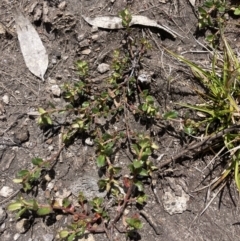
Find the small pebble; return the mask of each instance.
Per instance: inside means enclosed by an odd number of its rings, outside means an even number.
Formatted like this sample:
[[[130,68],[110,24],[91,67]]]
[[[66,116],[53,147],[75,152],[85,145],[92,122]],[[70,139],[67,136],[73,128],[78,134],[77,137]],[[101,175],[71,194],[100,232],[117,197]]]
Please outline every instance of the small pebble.
[[[90,49],[86,49],[85,51],[84,49],[81,53],[84,55],[88,55],[92,52],[91,51]]]
[[[93,146],[94,145],[94,141],[90,138],[89,137],[85,139],[85,144],[89,146]]]
[[[99,35],[97,34],[93,34],[95,35],[91,35],[93,36],[91,37],[93,41],[96,41],[99,37]]]
[[[21,234],[17,233],[13,236],[13,240],[17,241],[16,240],[21,236],[19,235]]]
[[[52,241],[54,239],[54,235],[50,233],[46,233],[48,234],[45,234],[42,236],[44,241]]]
[[[18,232],[19,233],[24,233],[29,229],[30,225],[30,221],[27,219],[24,218],[20,220],[16,223],[16,229]]]
[[[51,144],[48,148],[49,151],[53,151],[54,149],[54,148]]]
[[[77,39],[79,42],[83,40],[84,38],[84,34],[79,34],[77,37]]]
[[[62,219],[63,217],[63,215],[59,214],[60,215],[56,215],[56,220],[58,221]]]
[[[110,66],[109,65],[105,63],[101,63],[97,68],[98,72],[102,74],[110,70]]]
[[[11,188],[7,186],[3,186],[0,191],[0,196],[7,198],[8,197],[12,195],[10,194],[12,194],[14,190]]]
[[[89,41],[86,39],[84,40],[79,43],[80,47],[84,48],[82,47],[88,47],[89,45]]]
[[[9,103],[9,97],[6,93],[2,98],[3,102],[8,105]]]
[[[64,61],[68,59],[70,57],[66,55],[65,54],[62,58]]]
[[[61,74],[57,74],[56,77],[59,81],[60,80],[62,79],[62,75]]]
[[[56,58],[52,58],[52,62],[51,60],[52,64],[56,65],[55,64],[57,63],[57,59]]]
[[[53,95],[59,97],[61,94],[61,90],[59,86],[57,85],[53,85],[51,86],[51,90],[53,94]]]
[[[64,11],[66,7],[67,6],[66,1],[61,2],[58,6],[58,8],[62,11]]]
[[[16,132],[14,134],[14,142],[18,144],[24,143],[25,142],[29,140],[29,132],[26,126],[25,127],[23,126],[22,128],[18,128]]]
[[[91,33],[99,32],[98,31],[98,27],[96,26],[92,26]]]
[[[151,81],[151,74],[150,76],[147,72],[143,71],[139,74],[138,78],[138,82],[139,81],[142,83],[150,83]]]

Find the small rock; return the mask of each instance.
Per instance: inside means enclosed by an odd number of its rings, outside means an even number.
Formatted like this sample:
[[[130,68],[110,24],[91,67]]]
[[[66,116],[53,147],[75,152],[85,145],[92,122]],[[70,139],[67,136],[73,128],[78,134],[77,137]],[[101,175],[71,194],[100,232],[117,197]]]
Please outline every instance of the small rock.
[[[91,33],[99,32],[98,31],[98,27],[96,26],[92,26]]]
[[[142,83],[147,83],[147,84],[151,82],[151,75],[146,72],[147,71],[144,71],[140,72],[140,73],[138,77],[138,81],[140,81]]]
[[[48,174],[47,173],[44,177],[44,179],[48,182],[50,182],[52,179],[50,175]]]
[[[0,228],[0,232],[2,232],[6,227],[6,223],[5,222],[1,224]]]
[[[90,49],[86,49],[85,51],[84,49],[81,53],[84,55],[88,55],[92,52],[91,51]]]
[[[4,113],[5,113],[5,109],[2,103],[0,101],[0,115]]]
[[[33,17],[34,21],[34,22],[39,21],[42,15],[42,9],[40,7],[36,7],[38,8],[35,8],[35,12]]]
[[[171,190],[169,190],[164,193],[162,201],[163,203],[164,210],[171,215],[176,214],[180,214],[187,210],[187,204],[190,198],[188,194],[186,194],[182,189],[182,195],[180,196],[176,196],[176,194]]]
[[[65,54],[62,58],[64,61],[68,59],[70,57],[66,55]]]
[[[61,2],[58,6],[58,8],[62,11],[64,11],[66,7],[67,6],[66,1]]]
[[[45,234],[42,236],[44,241],[52,241],[54,239],[54,235],[50,233],[46,233],[48,234]]]
[[[20,220],[16,223],[16,231],[17,229],[18,233],[22,233],[20,234],[24,233],[29,229],[30,225],[30,221],[27,219],[24,218]]]
[[[110,70],[110,66],[108,64],[104,63],[100,64],[97,68],[98,72],[102,74]]]
[[[93,34],[95,35],[91,35],[93,36],[91,37],[93,41],[96,41],[99,37],[99,35],[97,34]]]
[[[8,197],[12,194],[14,190],[11,188],[7,186],[3,186],[0,191],[0,196],[7,198]]]
[[[55,65],[57,62],[57,60],[54,56],[54,58],[52,58],[51,62],[53,62],[51,63]]]
[[[56,220],[59,221],[63,218],[63,215],[59,214],[57,215],[56,216]]]
[[[84,40],[79,43],[80,47],[84,48],[82,47],[88,47],[89,46],[89,42],[88,39],[86,39]]]
[[[93,146],[94,145],[94,141],[90,138],[89,137],[85,139],[85,144],[89,146]]]
[[[3,102],[8,105],[9,103],[9,97],[6,93],[2,98]]]
[[[77,39],[79,42],[83,40],[85,35],[83,34],[79,34],[77,37]]]
[[[17,233],[13,236],[13,240],[17,241],[16,240],[21,236],[19,235],[21,234]]]
[[[7,216],[7,214],[3,208],[4,207],[0,207],[0,225],[3,223]]]
[[[59,86],[57,85],[52,85],[51,88],[51,90],[54,96],[58,96],[58,98],[61,94],[61,90]]]
[[[56,77],[59,81],[60,80],[62,79],[62,75],[61,74],[57,74]]]
[[[6,30],[3,24],[0,23],[0,36],[3,35],[7,34],[6,33]]]
[[[27,128],[28,127],[21,127],[23,128],[19,128],[14,134],[14,142],[18,144],[20,144],[24,142],[28,141],[29,137],[29,132]]]

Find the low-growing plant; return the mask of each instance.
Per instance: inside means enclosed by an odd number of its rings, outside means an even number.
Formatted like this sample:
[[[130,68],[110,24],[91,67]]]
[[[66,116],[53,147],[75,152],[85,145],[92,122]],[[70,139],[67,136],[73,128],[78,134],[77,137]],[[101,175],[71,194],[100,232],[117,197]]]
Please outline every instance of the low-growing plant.
[[[213,183],[212,187],[216,187],[220,182],[225,181],[227,177],[234,173],[235,182],[239,191],[240,191],[239,165],[240,149],[238,148],[239,142],[239,135],[237,129],[239,122],[240,114],[239,116],[240,76],[240,63],[226,39],[221,28],[221,37],[224,47],[223,54],[222,54],[216,50],[213,59],[211,69],[208,70],[170,51],[167,51],[179,60],[188,65],[191,69],[195,77],[203,84],[205,91],[196,90],[196,92],[201,99],[203,103],[195,105],[191,105],[183,103],[178,103],[182,106],[195,111],[195,117],[186,119],[185,122],[185,132],[188,134],[200,135],[204,134],[205,137],[212,137],[218,133],[222,133],[220,137],[218,134],[218,141],[210,144],[212,148],[216,147],[221,149],[221,155],[228,155],[229,163],[218,180]],[[217,60],[221,60],[222,64],[220,66],[217,64]],[[230,129],[229,128],[233,129],[231,133],[223,131]]]
[[[116,216],[110,220],[110,216],[104,205],[104,199],[96,197],[92,200],[86,200],[83,194],[79,194],[78,201],[80,209],[75,207],[69,199],[64,199],[62,204],[55,200],[48,200],[47,204],[41,204],[35,199],[28,200],[21,196],[7,207],[9,211],[17,211],[17,218],[30,213],[36,216],[48,215],[57,211],[72,215],[73,219],[67,229],[63,229],[59,233],[60,238],[70,241],[83,235],[85,231],[92,232],[105,232],[109,237],[108,230],[115,228],[117,222],[121,217],[126,207],[131,203],[137,203],[142,206],[146,203],[147,199],[144,188],[144,180],[151,179],[157,169],[149,158],[158,147],[147,133],[136,133],[129,128],[130,113],[133,120],[141,118],[153,121],[160,119],[172,119],[176,117],[176,112],[171,112],[160,115],[159,110],[151,93],[150,84],[146,85],[138,81],[138,74],[141,68],[142,57],[151,46],[146,38],[140,40],[130,36],[131,32],[129,26],[132,16],[126,8],[118,14],[122,19],[123,24],[127,29],[125,39],[126,44],[121,48],[113,51],[112,60],[112,71],[110,76],[104,80],[104,84],[100,91],[95,91],[92,85],[90,72],[91,66],[85,61],[77,61],[75,66],[79,76],[79,81],[72,83],[65,83],[62,87],[62,95],[67,105],[61,109],[52,105],[50,109],[39,108],[38,124],[44,128],[53,126],[55,122],[55,116],[65,114],[71,117],[69,121],[64,124],[63,139],[64,145],[54,157],[45,161],[39,158],[34,158],[31,163],[35,166],[30,170],[22,170],[17,173],[17,178],[13,181],[22,185],[24,192],[29,192],[36,185],[44,180],[44,173],[52,168],[54,162],[64,147],[69,145],[77,138],[83,136],[93,138],[96,148],[96,164],[103,174],[102,178],[98,181],[99,189],[107,192],[107,197],[113,197],[116,210]],[[122,168],[113,161],[122,144],[129,146],[129,152],[132,156],[125,175],[122,177]],[[138,215],[126,218],[127,227],[125,231],[129,236],[143,226]],[[125,119],[123,129],[110,128],[121,119]],[[91,212],[86,211],[84,207],[87,202],[91,207]],[[102,226],[97,229],[93,225],[97,223]]]
[[[219,41],[220,33],[219,31],[221,26],[223,26],[227,24],[228,16],[229,13],[232,13],[237,16],[240,15],[240,8],[239,4],[234,6],[230,1],[222,0],[205,0],[202,6],[198,7],[198,25],[199,29],[205,29],[210,28],[212,31],[212,33],[207,35],[206,39],[215,49]]]

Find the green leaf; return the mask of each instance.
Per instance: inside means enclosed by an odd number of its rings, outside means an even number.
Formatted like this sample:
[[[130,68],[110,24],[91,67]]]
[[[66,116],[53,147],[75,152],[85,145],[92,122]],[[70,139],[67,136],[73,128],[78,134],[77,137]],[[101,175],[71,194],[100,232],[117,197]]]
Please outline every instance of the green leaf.
[[[52,125],[53,124],[51,119],[49,115],[45,115],[44,117],[46,121],[47,124]]]
[[[133,150],[136,155],[139,155],[140,151],[137,144],[132,144],[132,146],[131,146]]]
[[[141,204],[139,205],[144,205],[142,204],[146,203],[147,199],[147,195],[143,194],[138,196],[136,202],[137,200],[137,203]]]
[[[28,182],[23,182],[25,183],[22,183],[24,191],[26,192],[32,189],[32,185]]]
[[[40,208],[37,210],[37,214],[40,216],[44,216],[50,214],[52,212],[52,208],[50,206],[48,207],[44,207]]]
[[[33,158],[32,160],[32,164],[38,166],[40,166],[43,162],[44,161],[40,158]]]
[[[140,219],[134,218],[126,218],[126,223],[131,227],[135,229],[140,229],[144,226],[143,225]]]
[[[151,148],[155,150],[159,149],[159,148],[155,143],[151,143]]]
[[[60,238],[63,238],[61,239],[65,238],[69,235],[69,231],[65,230],[61,230],[59,233]]]
[[[13,179],[12,181],[15,183],[22,183],[23,181],[23,179]]]
[[[80,203],[82,203],[88,200],[86,198],[83,193],[84,192],[79,192],[78,197],[78,202]]]
[[[64,198],[63,201],[63,206],[64,208],[68,208],[71,204],[70,200],[68,198]]]
[[[27,210],[27,208],[25,207],[21,209],[16,215],[16,217],[17,219],[23,215]]]
[[[17,201],[15,202],[14,202],[8,205],[7,208],[8,211],[13,211],[21,209],[23,206],[23,204],[21,202]]]
[[[99,155],[97,158],[97,165],[98,167],[102,167],[106,165],[106,159],[105,155]]]
[[[41,114],[45,114],[47,112],[42,108],[38,108],[38,112]]]
[[[163,118],[167,120],[168,119],[176,119],[178,116],[178,112],[174,111],[171,111],[167,112],[163,114]]]
[[[109,179],[100,179],[98,182],[99,189],[101,190],[105,190],[106,188],[107,182],[108,184]]]
[[[32,210],[39,208],[38,207],[36,200],[34,199],[27,200],[23,199],[22,202],[26,207]]]
[[[86,108],[90,106],[90,103],[86,101],[87,102],[83,102],[82,105],[83,108]]]
[[[240,15],[240,8],[236,8],[234,11],[234,15]]]
[[[41,174],[41,169],[38,168],[37,171],[36,169],[32,175],[31,181],[34,181],[40,178]]]
[[[145,112],[146,112],[148,108],[148,104],[147,103],[143,103],[145,104],[140,105],[142,110]]]
[[[133,167],[136,169],[141,168],[143,166],[143,162],[142,161],[134,160],[133,163]]]
[[[138,142],[139,145],[142,149],[146,149],[145,148],[150,146],[150,139],[149,138],[145,138],[143,139]]]
[[[108,156],[112,155],[113,151],[113,147],[115,143],[114,142],[110,142],[105,146],[104,150],[104,154],[107,156]]]
[[[137,187],[140,192],[142,192],[144,190],[143,185],[144,184],[140,181],[135,181],[134,183],[136,187]]]
[[[139,175],[144,176],[148,176],[149,175],[146,169],[142,168],[140,172],[139,171]]]
[[[30,174],[29,170],[22,170],[17,173],[17,177],[21,177],[19,178],[24,177],[25,177],[25,176]]]
[[[67,239],[67,241],[73,241],[74,240],[76,235],[75,234],[75,233],[71,234]]]

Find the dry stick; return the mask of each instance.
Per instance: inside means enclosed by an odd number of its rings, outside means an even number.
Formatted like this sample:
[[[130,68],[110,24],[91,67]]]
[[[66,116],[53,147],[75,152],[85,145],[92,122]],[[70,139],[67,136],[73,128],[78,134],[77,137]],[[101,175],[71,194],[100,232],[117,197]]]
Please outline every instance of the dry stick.
[[[121,217],[127,205],[129,200],[132,193],[133,187],[134,186],[132,182],[130,186],[131,187],[129,187],[126,195],[125,195],[123,203],[114,219],[111,223],[110,227],[111,231],[114,227],[116,223]]]
[[[157,235],[161,235],[163,231],[161,226],[157,224],[156,223],[149,214],[148,215],[145,211],[141,210],[140,213],[147,221],[152,227]]]
[[[187,156],[188,152],[192,150],[196,150],[198,148],[203,146],[204,145],[210,144],[211,141],[215,140],[220,137],[221,137],[226,134],[232,131],[236,130],[240,130],[240,125],[237,125],[233,126],[221,131],[214,135],[209,137],[207,137],[202,141],[195,143],[197,142],[195,142],[190,145],[185,149],[181,152],[170,159],[164,161],[159,164],[158,167],[160,169],[165,166],[178,159],[182,157]]]

